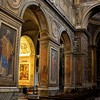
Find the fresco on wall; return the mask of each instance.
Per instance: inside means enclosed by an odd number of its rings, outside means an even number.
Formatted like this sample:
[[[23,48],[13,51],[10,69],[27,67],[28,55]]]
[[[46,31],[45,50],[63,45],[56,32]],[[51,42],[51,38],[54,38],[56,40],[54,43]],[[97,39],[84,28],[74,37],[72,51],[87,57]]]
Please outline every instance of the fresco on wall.
[[[13,72],[12,68],[13,70],[14,60],[14,50],[15,46],[14,48],[15,44],[15,40],[16,30],[15,30],[12,28],[2,23],[1,26],[0,33],[1,31],[0,36],[0,76],[12,76],[12,70]]]

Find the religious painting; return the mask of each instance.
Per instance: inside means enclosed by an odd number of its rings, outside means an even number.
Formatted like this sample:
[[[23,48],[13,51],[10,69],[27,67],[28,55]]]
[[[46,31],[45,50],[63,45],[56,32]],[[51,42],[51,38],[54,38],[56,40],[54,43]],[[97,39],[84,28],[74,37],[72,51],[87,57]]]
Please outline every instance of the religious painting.
[[[29,80],[29,64],[20,64],[20,75],[19,80]]]
[[[11,27],[10,27],[7,25],[3,23],[1,23],[0,34],[0,79],[3,81],[5,81],[9,79],[10,77],[10,80],[13,80],[13,73],[14,63],[15,55],[15,51],[16,37],[17,31]]]
[[[57,71],[58,57],[58,51],[56,49],[52,48],[51,47],[51,51],[50,54],[51,52],[50,57],[50,83],[52,84],[56,84],[57,78]]]

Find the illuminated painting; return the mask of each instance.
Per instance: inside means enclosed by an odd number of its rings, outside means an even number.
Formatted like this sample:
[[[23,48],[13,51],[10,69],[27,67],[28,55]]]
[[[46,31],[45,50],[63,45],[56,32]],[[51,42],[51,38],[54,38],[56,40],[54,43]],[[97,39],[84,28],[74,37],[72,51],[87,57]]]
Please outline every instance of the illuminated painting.
[[[29,64],[20,64],[20,75],[19,79],[22,80],[29,80]]]
[[[29,36],[25,35],[23,35],[20,40],[20,46],[19,61],[19,71],[18,80],[19,78],[18,83],[19,87],[22,86],[30,86],[30,87],[34,85],[35,81],[34,83],[35,73],[34,72],[34,68],[35,60],[34,62],[35,56],[35,48],[33,42]]]

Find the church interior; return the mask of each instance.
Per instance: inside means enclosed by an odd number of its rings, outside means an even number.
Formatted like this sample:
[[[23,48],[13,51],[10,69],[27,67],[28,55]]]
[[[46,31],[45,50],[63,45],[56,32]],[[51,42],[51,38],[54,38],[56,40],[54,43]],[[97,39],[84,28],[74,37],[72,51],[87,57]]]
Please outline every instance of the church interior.
[[[100,58],[100,0],[0,0],[0,100],[100,100]]]

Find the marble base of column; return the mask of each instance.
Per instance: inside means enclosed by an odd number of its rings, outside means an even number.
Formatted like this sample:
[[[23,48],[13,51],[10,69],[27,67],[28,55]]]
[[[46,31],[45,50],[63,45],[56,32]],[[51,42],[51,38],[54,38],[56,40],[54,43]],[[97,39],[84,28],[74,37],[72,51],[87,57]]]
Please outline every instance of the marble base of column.
[[[0,87],[0,100],[18,100],[18,95],[19,89],[16,87]]]

